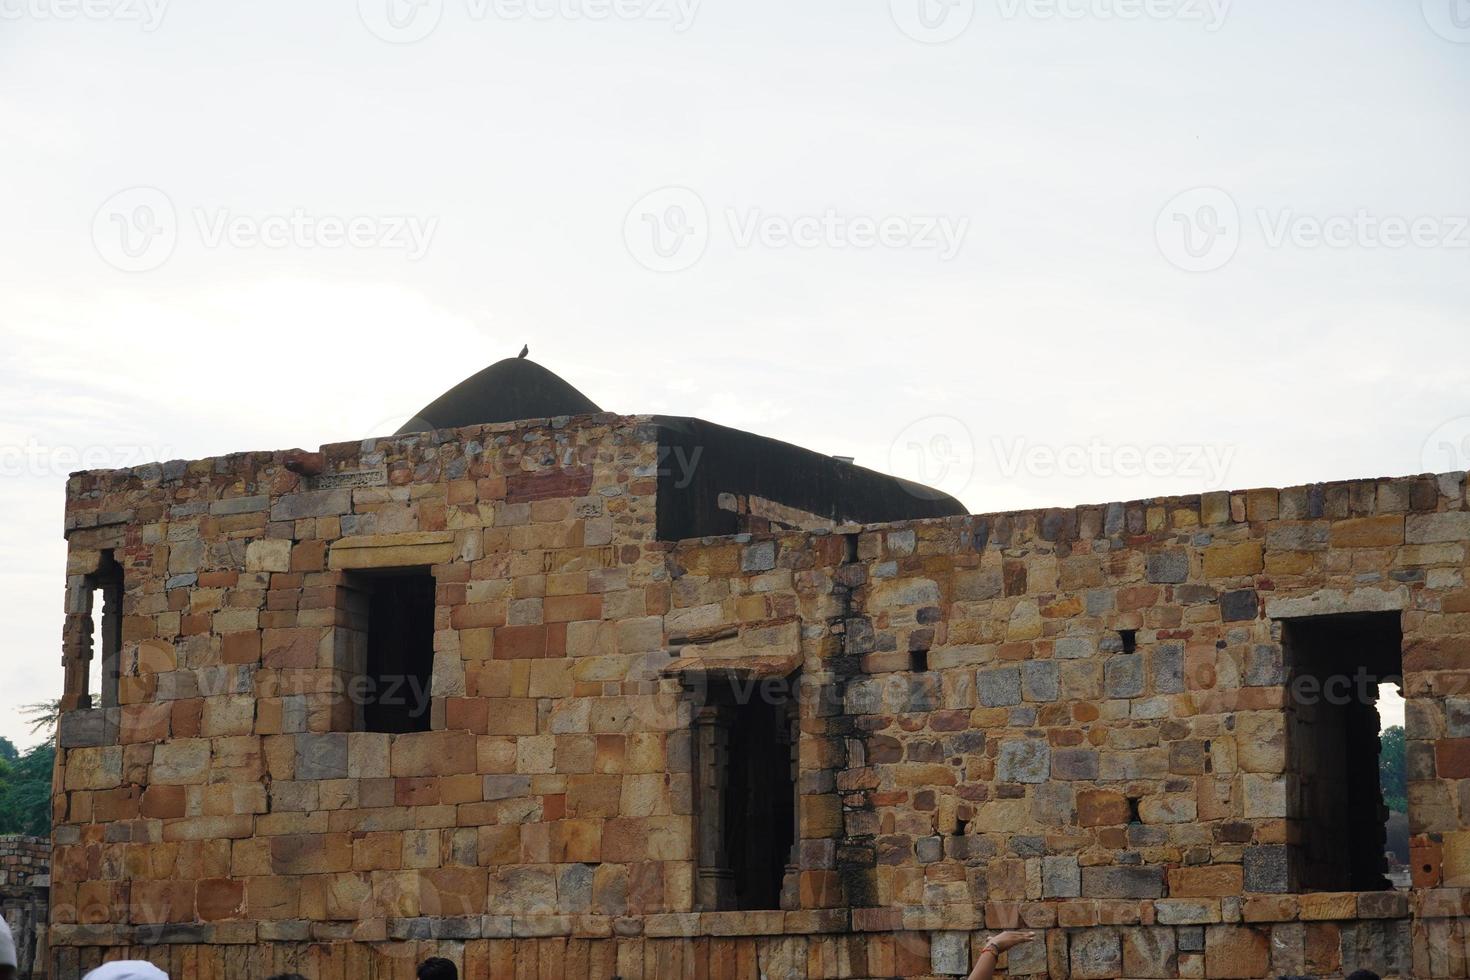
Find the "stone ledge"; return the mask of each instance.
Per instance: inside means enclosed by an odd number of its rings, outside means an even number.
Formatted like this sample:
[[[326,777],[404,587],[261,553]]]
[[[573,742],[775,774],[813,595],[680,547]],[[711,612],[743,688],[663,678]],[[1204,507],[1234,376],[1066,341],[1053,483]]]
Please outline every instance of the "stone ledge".
[[[970,932],[1003,928],[1000,920],[1016,917],[1031,928],[1073,930],[1143,926],[1186,927],[1227,924],[1263,925],[1303,921],[1343,923],[1410,919],[1411,899],[1407,893],[1394,891],[1241,896],[1224,899],[1169,899],[1132,901],[1080,900],[1004,903],[968,908],[939,909],[904,907],[779,911],[659,913],[641,916],[563,915],[416,917],[317,922],[308,920],[147,925],[54,925],[50,942],[57,946],[100,946],[170,944],[247,944],[257,942],[363,942],[502,939],[570,937],[588,939],[619,937],[675,938],[749,938],[765,936],[816,936],[842,934]],[[1417,918],[1461,917],[1470,907],[1470,889],[1438,889],[1413,900]]]

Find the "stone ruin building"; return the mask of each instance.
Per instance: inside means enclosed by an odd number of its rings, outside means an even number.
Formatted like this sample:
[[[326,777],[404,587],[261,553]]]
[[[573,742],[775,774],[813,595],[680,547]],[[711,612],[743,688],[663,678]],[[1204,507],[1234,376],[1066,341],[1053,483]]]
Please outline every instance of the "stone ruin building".
[[[46,976],[46,927],[48,918],[50,841],[22,835],[0,835],[0,913],[11,930],[17,949],[20,980],[39,980]]]
[[[105,958],[147,957],[182,978],[258,978],[288,968],[322,980],[405,979],[426,955],[454,958],[470,978],[906,978],[963,974],[989,931],[1020,923],[1040,936],[1008,954],[1009,977],[1249,978],[1370,968],[1390,977],[1465,978],[1470,875],[1470,509],[1463,472],[976,516],[937,493],[814,452],[693,419],[609,414],[531,361],[507,361],[471,377],[390,438],[77,474],[68,481],[64,700],[54,798],[51,975],[72,980]],[[1398,681],[1407,701],[1412,887],[1394,890],[1386,880],[1375,685]]]

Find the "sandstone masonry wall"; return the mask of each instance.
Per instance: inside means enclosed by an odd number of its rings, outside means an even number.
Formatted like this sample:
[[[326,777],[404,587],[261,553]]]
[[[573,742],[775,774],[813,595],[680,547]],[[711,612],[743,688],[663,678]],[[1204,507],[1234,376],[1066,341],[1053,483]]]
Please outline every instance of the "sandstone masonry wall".
[[[989,930],[1022,923],[1042,938],[1009,954],[1010,977],[1247,977],[1372,967],[1387,976],[1465,977],[1470,875],[1470,593],[1464,581],[1470,526],[1463,473],[896,524],[666,542],[654,539],[657,445],[648,419],[598,416],[324,446],[322,476],[300,476],[278,452],[74,476],[68,488],[68,699],[57,766],[52,946],[59,980],[132,950],[191,976],[256,976],[289,966],[317,977],[404,977],[430,951],[456,958],[475,976],[907,977],[961,973]],[[1411,891],[1290,894],[1290,849],[1301,837],[1289,764],[1283,621],[1340,612],[1392,612],[1402,624],[1415,882]],[[705,671],[754,662],[799,666],[798,839],[787,908],[760,912],[697,911],[691,697]],[[398,736],[350,731],[346,578],[365,569],[428,564],[437,584],[431,731]],[[90,626],[83,595],[108,550],[124,570],[118,705],[87,709],[75,688]]]

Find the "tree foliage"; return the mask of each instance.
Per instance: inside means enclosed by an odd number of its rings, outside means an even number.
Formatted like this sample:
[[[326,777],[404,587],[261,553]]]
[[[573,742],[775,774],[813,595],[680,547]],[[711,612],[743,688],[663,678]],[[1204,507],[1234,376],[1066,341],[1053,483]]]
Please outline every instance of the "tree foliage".
[[[51,743],[43,743],[10,761],[0,756],[0,834],[23,834],[42,837],[49,836],[51,825],[51,784],[55,750]]]
[[[1379,757],[1380,781],[1385,805],[1393,812],[1407,812],[1407,785],[1405,755],[1405,729],[1401,726],[1390,726],[1381,732]]]

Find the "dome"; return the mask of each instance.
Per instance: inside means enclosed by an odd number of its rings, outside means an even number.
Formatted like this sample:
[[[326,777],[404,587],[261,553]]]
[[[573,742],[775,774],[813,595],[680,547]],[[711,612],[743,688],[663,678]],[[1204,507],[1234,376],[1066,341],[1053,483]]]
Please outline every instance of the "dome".
[[[594,413],[603,411],[582,393],[551,371],[526,358],[507,358],[489,366],[456,385],[422,409],[394,433],[400,435],[429,430]]]

